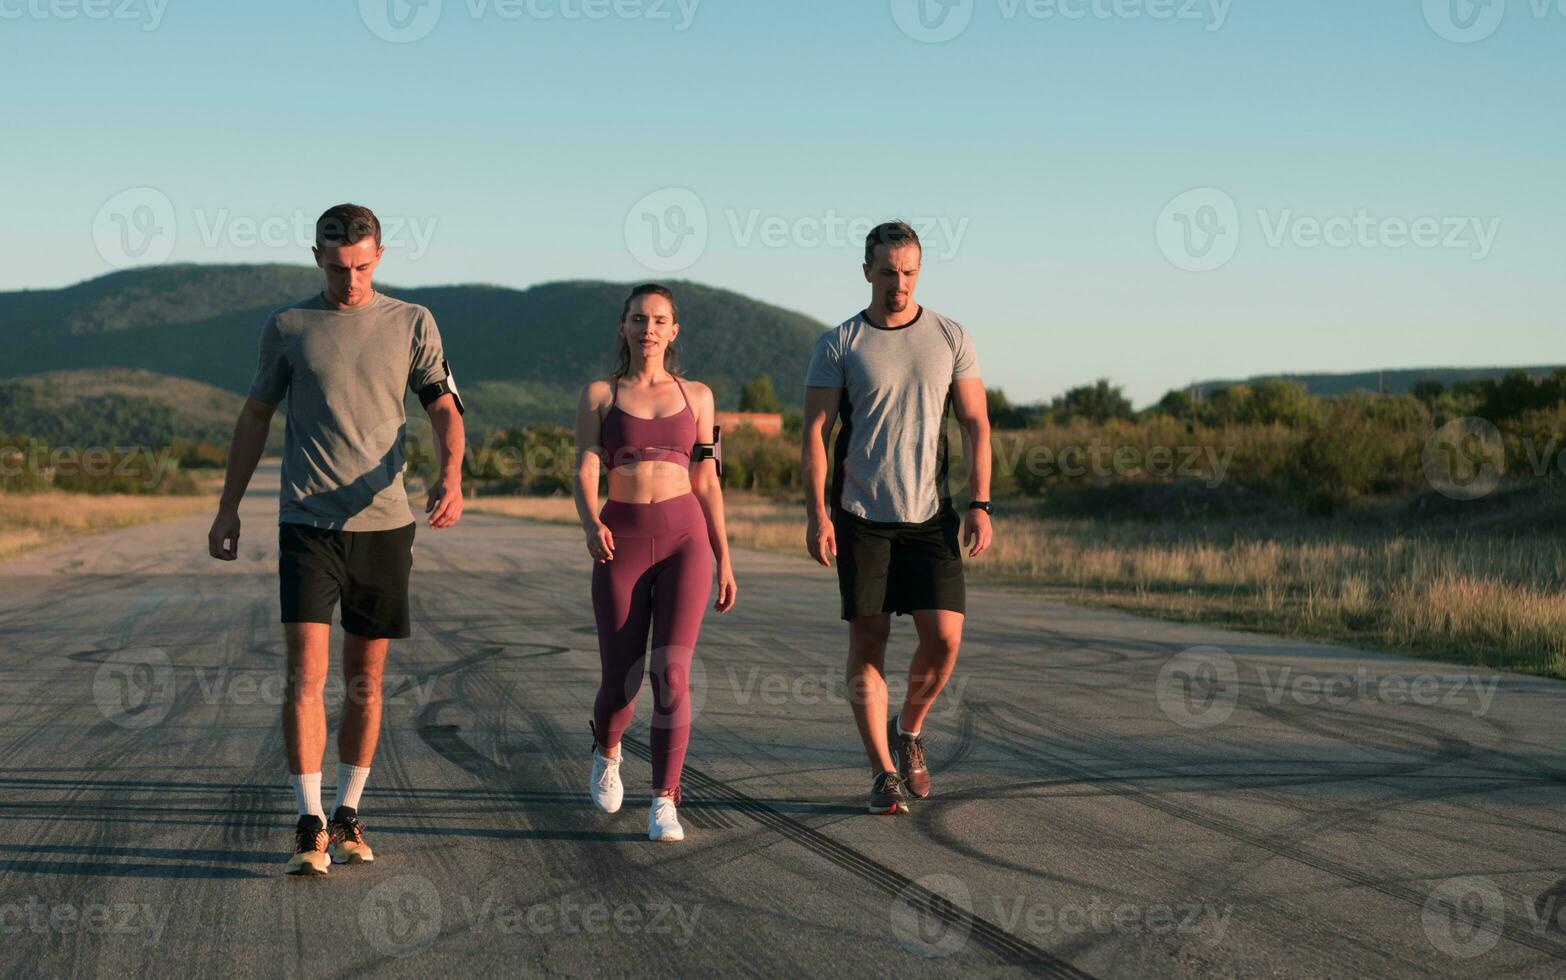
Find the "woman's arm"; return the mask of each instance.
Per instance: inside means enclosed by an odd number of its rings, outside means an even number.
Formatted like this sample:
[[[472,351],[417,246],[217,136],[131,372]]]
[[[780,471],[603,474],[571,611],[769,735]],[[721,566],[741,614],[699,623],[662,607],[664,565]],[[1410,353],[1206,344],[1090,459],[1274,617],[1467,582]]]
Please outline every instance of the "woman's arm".
[[[726,530],[722,492],[715,459],[703,459],[692,464],[690,479],[692,491],[700,502],[705,514],[710,545],[717,563],[719,594],[714,608],[721,613],[733,607],[738,592],[733,576],[730,551]],[[699,441],[710,441],[715,421],[715,401],[710,389],[706,385],[694,386],[698,390],[695,402],[698,425]]]
[[[604,381],[594,381],[584,388],[580,396],[576,418],[576,458],[573,477],[573,497],[582,527],[588,538],[587,545],[590,555],[600,562],[613,559],[613,541],[609,530],[599,522],[598,492],[602,455],[602,421],[598,409],[609,397],[609,387]]]

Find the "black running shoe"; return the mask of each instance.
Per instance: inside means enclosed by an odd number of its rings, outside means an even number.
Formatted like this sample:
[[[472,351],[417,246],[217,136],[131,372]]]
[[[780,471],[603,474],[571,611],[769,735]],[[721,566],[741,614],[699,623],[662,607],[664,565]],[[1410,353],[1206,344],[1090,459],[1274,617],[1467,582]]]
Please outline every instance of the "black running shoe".
[[[339,864],[368,863],[374,860],[373,851],[364,839],[364,824],[358,819],[355,808],[338,806],[328,826],[329,844],[328,852],[332,860]]]
[[[903,790],[902,781],[897,773],[888,771],[879,774],[874,778],[868,811],[873,814],[899,814],[908,812],[908,806]]]
[[[285,866],[285,874],[312,876],[327,874],[330,862],[328,854],[328,834],[319,817],[311,814],[299,818],[296,828],[294,852]]]

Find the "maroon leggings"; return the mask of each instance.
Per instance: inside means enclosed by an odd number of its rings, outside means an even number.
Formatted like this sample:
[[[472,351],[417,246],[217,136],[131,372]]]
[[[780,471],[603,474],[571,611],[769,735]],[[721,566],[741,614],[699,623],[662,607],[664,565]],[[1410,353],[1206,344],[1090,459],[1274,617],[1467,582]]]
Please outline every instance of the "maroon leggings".
[[[617,745],[631,721],[646,665],[649,627],[652,635],[651,673],[654,702],[650,739],[654,790],[678,790],[691,727],[688,682],[697,638],[712,586],[712,556],[703,509],[694,493],[652,503],[605,502],[599,517],[613,534],[613,560],[594,564],[591,588],[603,670],[594,708],[594,732],[605,749]]]

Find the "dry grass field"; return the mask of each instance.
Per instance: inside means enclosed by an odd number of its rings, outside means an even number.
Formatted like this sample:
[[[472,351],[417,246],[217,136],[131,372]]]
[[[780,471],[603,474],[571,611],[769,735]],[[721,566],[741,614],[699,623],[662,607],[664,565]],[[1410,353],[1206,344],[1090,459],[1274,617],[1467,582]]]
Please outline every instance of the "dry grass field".
[[[59,543],[79,535],[215,510],[216,496],[130,495],[100,495],[56,493],[0,494],[0,560]]]
[[[1113,607],[1157,616],[1351,644],[1525,672],[1566,677],[1566,539],[1553,535],[1530,537],[1444,531],[1426,536],[1369,527],[1343,528],[1324,521],[1292,524],[1132,523],[1011,516],[997,520],[998,536],[990,551],[968,565],[971,582],[1023,590],[1062,600]],[[803,555],[803,513],[798,505],[731,491],[726,497],[727,525],[736,546]],[[571,499],[498,497],[469,500],[470,510],[557,523],[578,522]]]

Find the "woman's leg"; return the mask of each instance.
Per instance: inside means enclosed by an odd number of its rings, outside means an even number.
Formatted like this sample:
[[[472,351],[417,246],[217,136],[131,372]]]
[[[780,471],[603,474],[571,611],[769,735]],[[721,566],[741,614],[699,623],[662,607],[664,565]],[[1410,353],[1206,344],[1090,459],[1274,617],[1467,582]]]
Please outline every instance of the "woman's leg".
[[[594,707],[594,731],[606,754],[615,755],[622,736],[632,719],[635,699],[642,683],[652,607],[652,538],[616,538],[614,559],[593,566],[592,595],[600,650],[601,680]]]
[[[689,692],[689,679],[701,624],[712,590],[712,556],[704,525],[698,525],[665,547],[660,540],[659,552],[669,551],[659,566],[653,588],[652,681],[655,702],[651,736],[653,786],[656,792],[678,790],[692,722]]]

